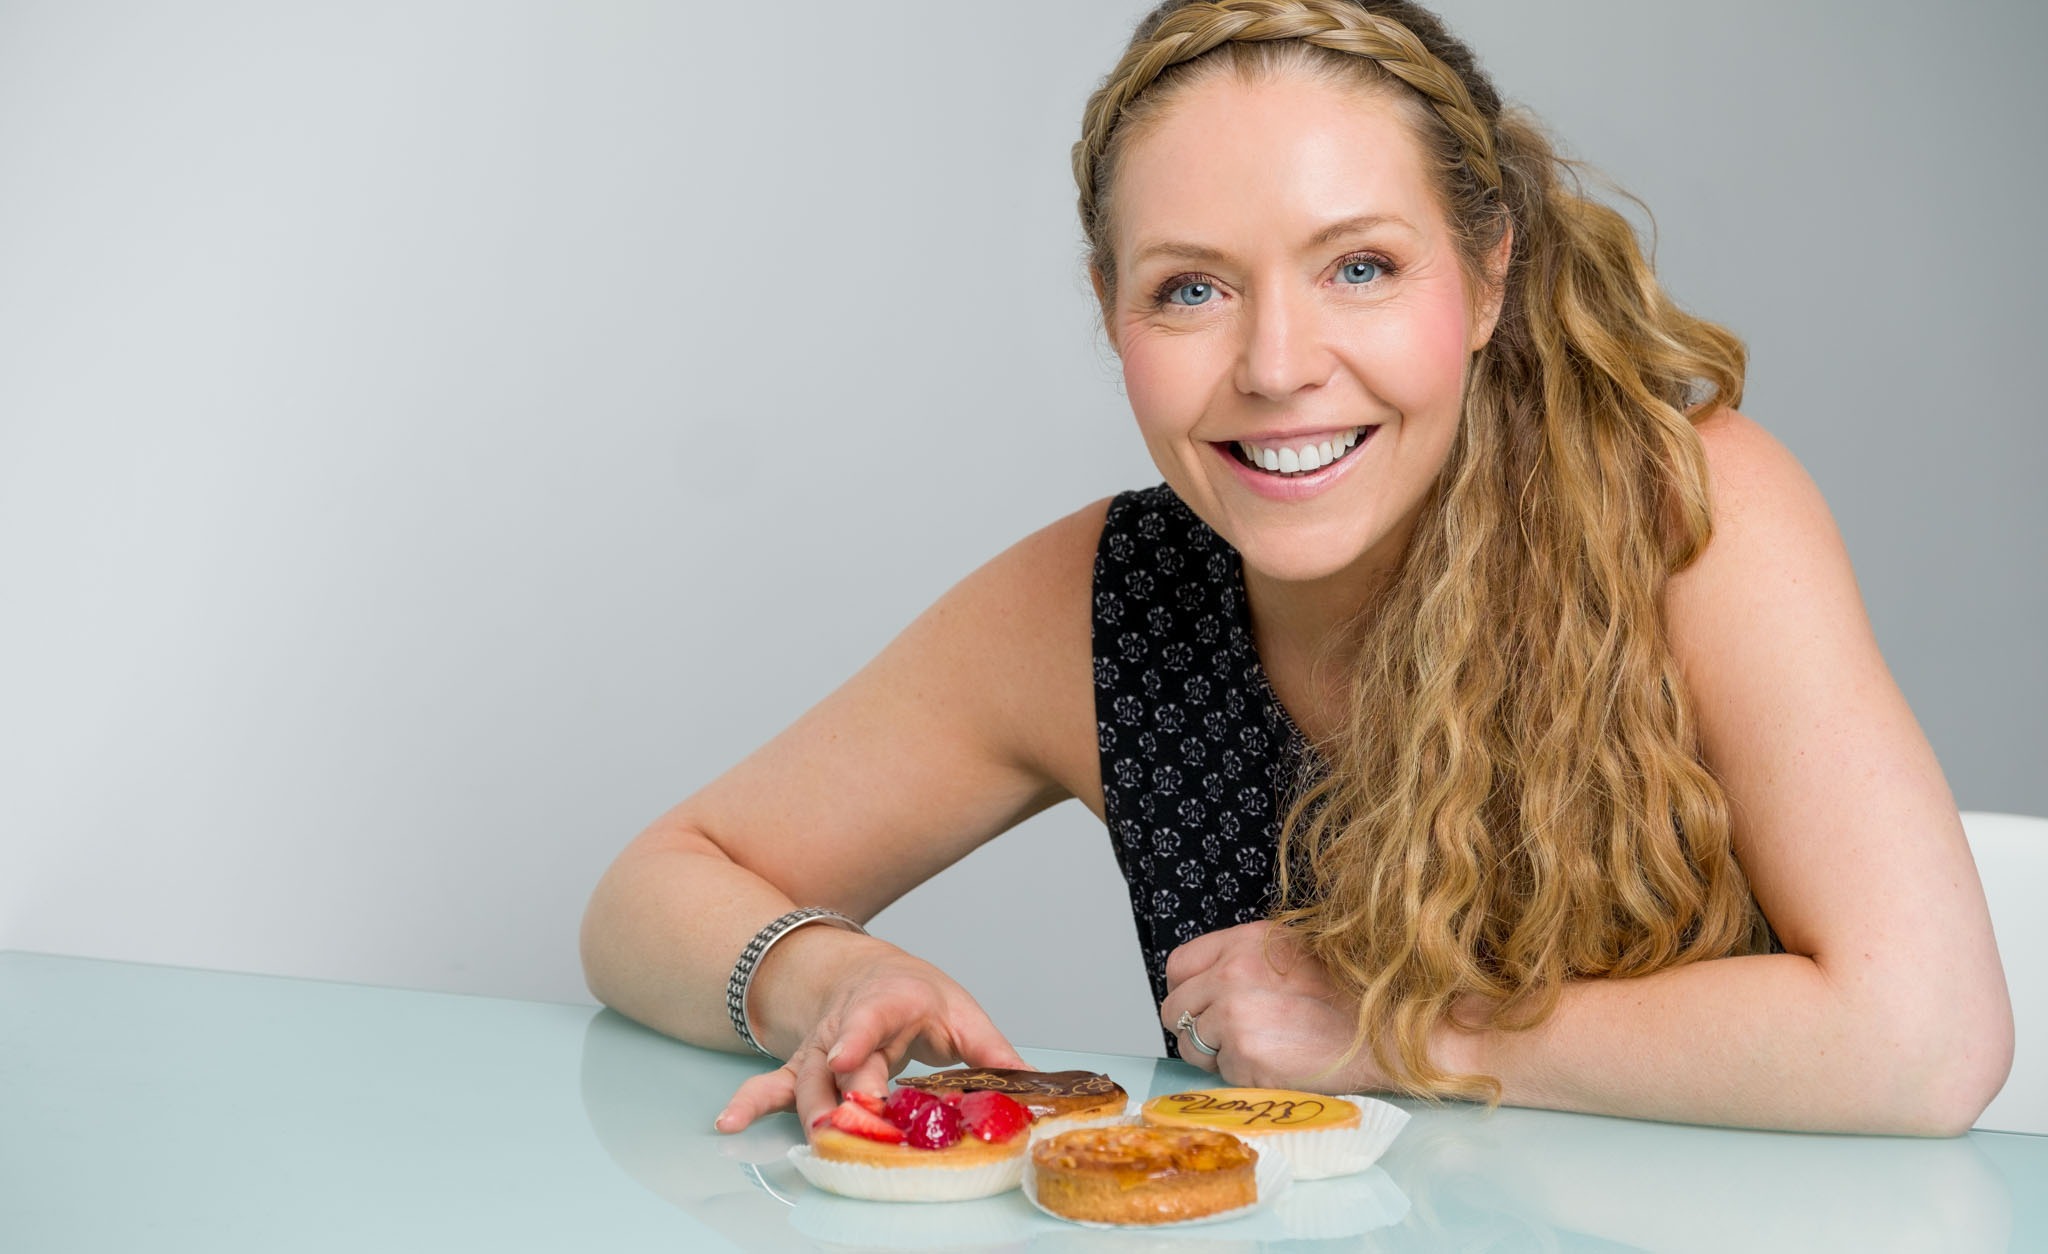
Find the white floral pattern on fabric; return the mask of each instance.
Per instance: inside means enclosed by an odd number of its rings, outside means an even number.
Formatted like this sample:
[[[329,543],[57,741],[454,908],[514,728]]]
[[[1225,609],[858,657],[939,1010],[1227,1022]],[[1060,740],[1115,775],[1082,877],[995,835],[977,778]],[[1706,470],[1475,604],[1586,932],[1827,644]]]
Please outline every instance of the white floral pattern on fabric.
[[[1109,509],[1093,572],[1093,664],[1106,824],[1132,901],[1143,958],[1157,1004],[1166,996],[1164,964],[1171,949],[1199,935],[1263,918],[1271,909],[1276,885],[1274,856],[1285,799],[1312,753],[1270,687],[1253,639],[1238,554],[1163,484],[1117,495]],[[1168,1055],[1179,1057],[1176,1037],[1165,1032]]]

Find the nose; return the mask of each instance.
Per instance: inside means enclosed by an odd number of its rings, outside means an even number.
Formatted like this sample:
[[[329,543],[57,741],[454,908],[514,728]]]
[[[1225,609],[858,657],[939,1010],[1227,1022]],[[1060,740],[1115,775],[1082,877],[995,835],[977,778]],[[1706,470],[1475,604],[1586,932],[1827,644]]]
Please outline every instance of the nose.
[[[1305,388],[1325,384],[1334,372],[1335,359],[1324,343],[1311,300],[1304,294],[1282,290],[1276,285],[1274,290],[1257,293],[1248,304],[1244,322],[1244,337],[1235,372],[1235,384],[1240,393],[1276,401],[1285,400]]]

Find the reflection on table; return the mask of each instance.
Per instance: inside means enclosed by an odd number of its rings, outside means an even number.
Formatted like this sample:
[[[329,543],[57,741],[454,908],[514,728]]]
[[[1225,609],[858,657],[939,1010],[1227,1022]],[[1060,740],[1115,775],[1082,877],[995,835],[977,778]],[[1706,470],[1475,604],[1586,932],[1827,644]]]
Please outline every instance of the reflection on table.
[[[1376,1169],[1358,1176],[1297,1184],[1252,1218],[1154,1234],[1088,1231],[1039,1215],[1017,1194],[947,1207],[855,1202],[812,1191],[784,1159],[800,1135],[793,1115],[778,1115],[730,1138],[711,1128],[728,1095],[763,1060],[685,1046],[593,1008],[0,952],[0,1249],[52,1254],[489,1249],[495,1254],[583,1249],[630,1251],[925,1249],[1138,1250],[1901,1250],[2048,1249],[2048,1137],[1980,1133],[1949,1141],[1763,1134],[1526,1111],[1421,1106]],[[1107,1072],[1138,1099],[1208,1083],[1205,1074],[1161,1060],[1025,1049],[1035,1065]]]
[[[1248,1219],[1154,1235],[1092,1232],[1046,1219],[1015,1194],[968,1203],[915,1205],[852,1201],[811,1189],[784,1161],[801,1136],[793,1118],[784,1115],[712,1144],[720,1165],[707,1171],[700,1133],[755,1062],[689,1050],[607,1012],[592,1019],[585,1038],[582,1096],[600,1141],[621,1167],[651,1191],[705,1221],[742,1248],[767,1248],[778,1229],[828,1248],[1103,1250],[1163,1249],[1198,1240],[1203,1251],[1342,1240],[1344,1248],[1381,1250],[1502,1249],[1711,1251],[2006,1250],[2012,1237],[2013,1201],[2002,1173],[1983,1152],[1986,1138],[2010,1139],[2048,1178],[2048,1139],[1979,1134],[1951,1140],[1830,1136],[1702,1128],[1526,1110],[1401,1102],[1415,1116],[1378,1167],[1361,1176],[1296,1184],[1272,1211]],[[1179,1062],[1026,1049],[1026,1060],[1045,1068],[1106,1071],[1139,1100],[1215,1081]]]

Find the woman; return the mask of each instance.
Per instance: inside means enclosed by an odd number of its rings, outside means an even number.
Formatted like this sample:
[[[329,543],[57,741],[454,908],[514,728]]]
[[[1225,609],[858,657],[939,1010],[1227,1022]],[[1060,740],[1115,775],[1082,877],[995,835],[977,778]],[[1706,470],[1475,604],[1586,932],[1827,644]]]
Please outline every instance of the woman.
[[[1828,511],[1791,456],[1738,413],[1744,354],[1734,337],[1671,306],[1620,216],[1579,196],[1538,130],[1502,105],[1467,51],[1416,5],[1368,0],[1227,0],[1160,7],[1088,105],[1074,161],[1093,282],[1139,426],[1166,483],[1095,504],[1026,539],[954,588],[857,676],[781,736],[657,822],[622,854],[592,900],[583,945],[592,990],[621,1012],[685,1039],[789,1060],[742,1086],[718,1122],[728,1132],[792,1102],[807,1123],[849,1088],[877,1089],[904,1060],[1020,1065],[971,996],[937,969],[852,926],[995,834],[1070,796],[1105,819],[1129,883],[1163,1024],[1181,1055],[1235,1083],[1446,1094],[1668,1120],[1946,1135],[1965,1130],[2001,1085],[2012,1051],[2010,1011],[1979,885],[1941,771],[1882,664]],[[814,927],[792,907],[844,911]]]

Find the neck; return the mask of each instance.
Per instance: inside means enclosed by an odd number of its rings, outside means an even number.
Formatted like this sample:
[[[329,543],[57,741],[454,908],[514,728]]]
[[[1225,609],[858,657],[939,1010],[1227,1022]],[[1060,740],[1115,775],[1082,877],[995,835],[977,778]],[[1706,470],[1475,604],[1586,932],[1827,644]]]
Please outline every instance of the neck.
[[[1254,642],[1270,683],[1296,722],[1312,740],[1320,740],[1343,718],[1346,695],[1343,653],[1326,651],[1351,628],[1362,610],[1382,594],[1394,576],[1413,529],[1412,518],[1384,543],[1346,568],[1314,580],[1279,580],[1246,566],[1243,576]]]
[[[1320,648],[1344,631],[1385,585],[1392,572],[1391,564],[1374,570],[1347,569],[1313,581],[1282,581],[1247,567],[1244,578],[1252,626],[1258,649],[1270,668],[1278,659],[1304,666]]]

